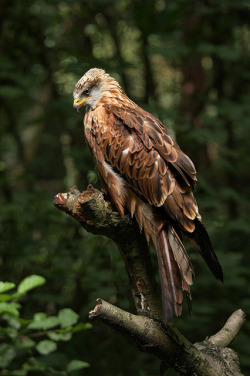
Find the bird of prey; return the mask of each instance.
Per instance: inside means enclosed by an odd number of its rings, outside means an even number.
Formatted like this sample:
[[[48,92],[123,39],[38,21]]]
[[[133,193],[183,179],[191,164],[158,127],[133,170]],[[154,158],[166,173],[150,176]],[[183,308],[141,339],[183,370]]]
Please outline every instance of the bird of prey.
[[[77,83],[73,92],[74,102],[74,108],[78,110],[84,105],[86,112],[84,118],[84,128],[87,143],[96,161],[103,187],[117,211],[122,215],[127,212],[135,217],[141,231],[144,231],[147,241],[151,239],[156,249],[158,261],[161,285],[164,323],[172,321],[173,315],[179,316],[182,310],[183,292],[185,290],[189,303],[191,299],[190,287],[194,273],[192,265],[181,239],[184,234],[200,253],[217,279],[223,280],[223,273],[206,230],[202,222],[193,193],[196,181],[196,171],[193,163],[173,139],[164,125],[155,117],[141,108],[124,93],[117,81],[102,69],[92,67]]]

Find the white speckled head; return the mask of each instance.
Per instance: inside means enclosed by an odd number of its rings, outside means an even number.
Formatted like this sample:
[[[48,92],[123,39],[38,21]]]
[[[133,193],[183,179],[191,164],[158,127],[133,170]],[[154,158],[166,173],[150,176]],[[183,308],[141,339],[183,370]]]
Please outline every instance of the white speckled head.
[[[113,87],[119,87],[119,84],[108,74],[102,69],[97,68],[93,68],[88,71],[82,77],[77,83],[74,90],[73,94],[74,100],[74,106],[77,110],[84,105],[86,105],[91,108],[95,107],[96,105],[102,97],[104,91],[108,91]]]

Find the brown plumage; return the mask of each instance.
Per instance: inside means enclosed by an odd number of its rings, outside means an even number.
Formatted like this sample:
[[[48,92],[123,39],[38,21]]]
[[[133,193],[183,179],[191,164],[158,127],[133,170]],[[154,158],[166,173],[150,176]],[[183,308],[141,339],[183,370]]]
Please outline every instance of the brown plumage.
[[[201,254],[211,270],[218,279],[223,280],[222,269],[213,250],[209,237],[202,223],[193,193],[196,180],[196,172],[193,163],[172,138],[163,124],[155,117],[138,106],[126,96],[117,82],[102,69],[92,68],[77,83],[74,92],[74,106],[78,111],[83,105],[87,108],[84,120],[85,135],[89,147],[95,158],[105,192],[109,195],[111,202],[121,215],[128,211],[132,217],[135,216],[141,231],[143,230],[148,241],[152,240],[157,252],[161,283],[163,307],[163,319],[165,323],[171,321],[174,314],[179,316],[182,310],[183,290],[191,301],[190,288],[194,272],[190,260],[181,240],[182,233],[188,237]]]

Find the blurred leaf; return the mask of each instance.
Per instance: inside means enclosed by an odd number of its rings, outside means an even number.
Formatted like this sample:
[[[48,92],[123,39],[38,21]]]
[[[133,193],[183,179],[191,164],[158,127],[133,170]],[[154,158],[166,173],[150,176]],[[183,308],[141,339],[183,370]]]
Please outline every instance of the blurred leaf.
[[[22,325],[21,320],[20,318],[12,315],[13,314],[6,313],[4,315],[3,313],[3,318],[6,322],[7,320],[8,325],[13,328],[17,330],[21,328]]]
[[[58,341],[68,341],[72,338],[72,334],[71,332],[61,333],[54,332],[50,332],[48,333],[47,334],[48,338],[50,338],[52,340],[57,342]]]
[[[10,300],[11,300],[12,296],[10,295],[4,294],[0,294],[0,302],[6,302]]]
[[[0,281],[0,293],[2,293],[12,289],[15,287],[15,284],[10,282],[6,282]]]
[[[52,316],[44,318],[42,316],[40,320],[35,320],[30,323],[29,322],[28,328],[31,329],[36,329],[45,330],[53,328],[59,325],[60,323],[59,318],[55,316]]]
[[[93,325],[89,323],[79,323],[79,324],[73,327],[72,330],[73,333],[83,330],[85,330],[92,329],[93,327]]]
[[[71,309],[70,308],[66,308],[59,311],[58,317],[60,324],[62,328],[66,328],[72,326],[78,321],[79,315]]]
[[[31,348],[35,346],[36,345],[35,340],[34,342],[31,338],[23,336],[24,337],[20,337],[20,342],[19,344],[20,348]]]
[[[8,344],[0,344],[0,368],[4,368],[8,366],[12,361],[15,357],[16,355],[16,351],[15,353],[14,347]]]
[[[46,282],[46,279],[44,277],[37,275],[32,275],[27,277],[23,280],[22,280],[20,284],[18,285],[17,290],[18,293],[23,294],[29,291],[30,290],[42,285]]]
[[[33,321],[41,321],[47,318],[47,317],[46,313],[42,312],[36,312],[33,317]]]
[[[19,316],[19,312],[18,310],[20,307],[20,305],[16,303],[10,302],[12,303],[1,302],[0,305],[0,314],[4,313],[8,313],[13,315],[15,316]]]
[[[73,360],[68,364],[67,368],[67,372],[69,372],[69,373],[74,371],[89,367],[89,364],[86,362],[78,360]]]
[[[39,353],[43,355],[47,355],[56,350],[57,348],[57,344],[55,342],[48,340],[42,340],[44,341],[40,341],[37,345],[36,348]]]

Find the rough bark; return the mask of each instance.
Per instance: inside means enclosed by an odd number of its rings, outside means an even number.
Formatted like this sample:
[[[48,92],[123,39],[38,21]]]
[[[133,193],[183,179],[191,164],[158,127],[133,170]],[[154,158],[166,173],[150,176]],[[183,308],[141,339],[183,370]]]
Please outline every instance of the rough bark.
[[[199,343],[192,344],[183,336],[173,324],[164,326],[161,320],[161,304],[153,274],[148,245],[143,235],[139,233],[138,227],[135,221],[128,216],[121,217],[118,213],[113,211],[110,203],[106,200],[101,192],[89,186],[86,191],[80,193],[77,188],[73,187],[66,193],[59,193],[54,200],[54,205],[68,214],[78,221],[82,227],[91,233],[105,235],[112,239],[117,244],[125,263],[136,308],[137,315],[132,314],[110,304],[101,299],[97,299],[97,305],[89,314],[89,318],[96,322],[101,322],[112,328],[123,335],[130,337],[140,350],[156,355],[162,362],[162,366],[164,370],[171,366],[181,375],[194,376],[237,376],[241,375],[238,355],[231,349],[227,347],[237,335],[245,319],[244,311],[238,310],[233,313],[219,332]]]

